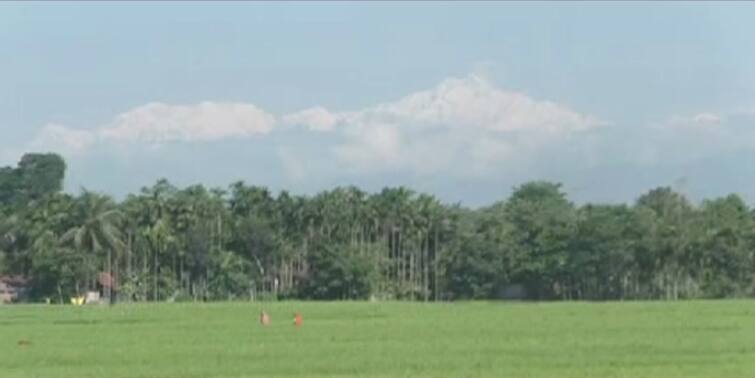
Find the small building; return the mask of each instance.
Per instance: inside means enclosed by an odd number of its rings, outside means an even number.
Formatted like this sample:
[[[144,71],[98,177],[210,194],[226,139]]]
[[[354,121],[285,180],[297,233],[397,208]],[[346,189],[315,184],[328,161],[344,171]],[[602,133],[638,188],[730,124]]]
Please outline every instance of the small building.
[[[96,291],[88,291],[85,296],[84,303],[87,304],[100,304],[101,302],[100,293]]]
[[[28,291],[29,280],[25,277],[18,275],[5,275],[0,277],[0,303],[13,303],[25,298]]]

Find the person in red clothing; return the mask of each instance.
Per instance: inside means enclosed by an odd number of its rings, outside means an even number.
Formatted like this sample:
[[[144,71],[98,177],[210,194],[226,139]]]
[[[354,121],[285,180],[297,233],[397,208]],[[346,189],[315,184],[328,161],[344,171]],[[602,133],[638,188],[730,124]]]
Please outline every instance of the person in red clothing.
[[[300,327],[302,325],[303,321],[302,315],[301,314],[297,312],[296,314],[295,312],[294,323],[296,327]]]

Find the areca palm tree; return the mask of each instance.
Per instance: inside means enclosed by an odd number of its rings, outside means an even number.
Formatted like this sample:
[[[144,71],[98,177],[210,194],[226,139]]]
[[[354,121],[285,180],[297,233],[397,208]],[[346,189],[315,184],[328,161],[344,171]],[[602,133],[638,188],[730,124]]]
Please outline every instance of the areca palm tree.
[[[169,218],[171,207],[171,201],[177,190],[174,186],[164,179],[160,179],[156,184],[149,188],[142,188],[142,195],[145,200],[143,204],[146,215],[141,233],[148,246],[148,251],[144,251],[144,261],[146,262],[148,252],[152,252],[153,288],[153,300],[159,300],[159,289],[158,287],[161,256],[167,251],[168,245],[174,241],[174,235],[173,230],[169,223]]]
[[[158,286],[160,267],[160,256],[164,254],[168,246],[176,240],[165,218],[160,218],[145,231],[145,236],[151,246],[153,254],[153,268],[154,272],[153,279],[153,300],[159,300],[159,290]]]

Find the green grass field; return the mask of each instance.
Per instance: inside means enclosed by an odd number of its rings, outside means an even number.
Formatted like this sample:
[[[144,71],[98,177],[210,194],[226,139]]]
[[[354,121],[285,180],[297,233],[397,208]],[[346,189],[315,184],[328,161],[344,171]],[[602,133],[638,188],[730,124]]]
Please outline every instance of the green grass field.
[[[550,377],[755,377],[755,301],[566,303],[446,303],[442,304],[329,302],[283,302],[263,304],[274,322],[266,329],[256,322],[262,303],[248,303],[127,305],[88,307],[26,305],[0,306],[0,377],[172,377],[315,376]],[[293,312],[302,312],[305,324],[297,330],[293,325]],[[20,340],[27,340],[29,345],[19,345]]]

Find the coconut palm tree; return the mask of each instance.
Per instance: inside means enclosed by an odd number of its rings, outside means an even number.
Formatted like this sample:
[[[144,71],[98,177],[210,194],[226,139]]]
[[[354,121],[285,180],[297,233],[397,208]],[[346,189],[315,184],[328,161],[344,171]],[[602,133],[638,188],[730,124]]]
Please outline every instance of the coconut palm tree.
[[[123,236],[119,228],[122,218],[122,214],[110,197],[85,190],[78,200],[78,212],[79,222],[62,235],[61,239],[62,243],[72,243],[77,250],[90,255],[90,261],[95,263],[88,266],[91,275],[96,269],[96,261],[102,254],[106,254],[105,269],[112,278],[112,255],[115,251],[117,255],[124,247]],[[111,288],[107,287],[106,294],[111,301]]]

